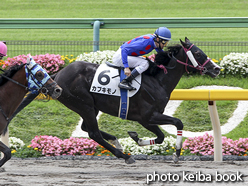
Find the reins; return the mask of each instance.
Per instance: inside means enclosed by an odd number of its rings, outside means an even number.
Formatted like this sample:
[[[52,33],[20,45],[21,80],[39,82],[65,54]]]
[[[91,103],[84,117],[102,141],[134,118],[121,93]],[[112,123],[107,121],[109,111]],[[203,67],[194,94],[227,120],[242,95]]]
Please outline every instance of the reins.
[[[16,84],[23,87],[27,90],[28,90],[30,89],[26,86],[14,80],[13,79],[6,76],[2,74],[0,74],[0,76],[1,76]],[[3,71],[2,68],[1,71]]]
[[[163,70],[165,75],[166,73],[167,75],[168,71],[167,69],[174,69],[176,66],[176,62],[175,65],[171,67],[172,66],[165,66],[161,64],[162,65],[157,65],[157,67]],[[173,55],[171,56],[168,54],[167,54],[170,59],[174,56]]]
[[[38,85],[36,85],[40,88],[33,89],[32,87],[32,89],[27,86],[24,85],[14,80],[13,79],[6,76],[2,74],[0,74],[0,76],[1,76],[18,85],[24,88],[26,89],[24,90],[32,91],[33,90],[37,90],[37,91],[41,89],[42,88]],[[31,76],[33,81],[34,81],[33,76],[34,76],[31,71],[30,69],[29,74],[30,72],[32,76]],[[1,71],[6,72],[2,69],[0,69]]]
[[[190,49],[195,45],[193,43],[188,49],[183,46],[182,46],[184,50],[184,51],[186,54],[187,55],[186,62],[183,62],[179,60],[173,55],[172,56],[177,62],[185,66],[185,69],[187,73],[189,73],[187,67],[190,67],[196,69],[200,71],[200,74],[204,74],[208,71],[207,70],[205,67],[206,64],[210,61],[212,60],[209,58],[204,62],[205,63],[201,65],[194,57]],[[190,60],[192,64],[193,65],[188,64],[189,58]]]
[[[183,62],[179,60],[172,54],[171,53],[171,58],[173,58],[176,62],[181,64],[185,66],[185,69],[187,73],[189,73],[187,68],[190,67],[196,69],[200,71],[200,74],[205,74],[207,72],[207,68],[206,70],[205,66],[210,60],[211,62],[211,58],[209,58],[204,62],[205,63],[201,65],[194,57],[190,49],[195,45],[193,43],[188,49],[183,46],[182,47],[187,57],[186,60],[186,62]],[[162,69],[166,75],[168,73],[167,68],[170,69],[169,67],[165,67],[164,65],[157,65],[157,67]],[[189,59],[191,61],[192,65],[188,63]]]

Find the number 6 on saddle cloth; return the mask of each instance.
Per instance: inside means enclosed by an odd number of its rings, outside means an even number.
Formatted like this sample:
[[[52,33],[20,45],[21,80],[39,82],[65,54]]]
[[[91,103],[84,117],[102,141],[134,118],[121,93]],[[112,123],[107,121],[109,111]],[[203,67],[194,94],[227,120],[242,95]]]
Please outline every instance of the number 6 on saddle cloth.
[[[128,113],[129,101],[129,97],[133,96],[137,93],[140,88],[141,80],[141,75],[140,75],[136,77],[136,81],[132,81],[132,86],[136,88],[136,90],[130,91],[129,91],[125,89],[119,89],[118,85],[126,76],[123,71],[122,68],[119,74],[119,69],[120,67],[115,66],[114,64],[108,63],[106,64],[101,64],[98,68],[95,74],[93,81],[91,85],[90,92],[112,96],[119,96],[120,98],[120,105],[118,118],[119,117],[125,120]]]

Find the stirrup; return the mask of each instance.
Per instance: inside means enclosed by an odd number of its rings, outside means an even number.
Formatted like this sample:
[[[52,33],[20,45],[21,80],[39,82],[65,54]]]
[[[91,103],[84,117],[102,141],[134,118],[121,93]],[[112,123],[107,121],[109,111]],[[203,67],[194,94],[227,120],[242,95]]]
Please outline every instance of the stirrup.
[[[124,89],[132,91],[130,90],[136,90],[136,88],[132,87],[129,83],[125,83],[125,84],[121,82],[118,84],[118,87]]]

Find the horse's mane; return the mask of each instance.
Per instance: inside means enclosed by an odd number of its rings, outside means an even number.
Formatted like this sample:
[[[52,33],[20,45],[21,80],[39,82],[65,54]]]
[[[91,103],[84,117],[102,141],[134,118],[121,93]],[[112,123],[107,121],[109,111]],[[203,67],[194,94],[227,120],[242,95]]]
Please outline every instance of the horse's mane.
[[[177,44],[178,45],[169,46],[166,51],[157,53],[155,56],[155,61],[153,62],[149,60],[149,67],[146,71],[145,74],[154,76],[155,75],[162,69],[157,66],[159,65],[168,66],[172,55],[176,55],[182,47],[181,45]]]
[[[17,64],[9,68],[8,70],[4,71],[5,72],[1,75],[0,76],[0,86],[4,85],[8,80],[9,79],[4,78],[2,75],[6,76],[10,78],[12,78],[16,72],[20,70],[25,64],[21,63],[22,64]]]

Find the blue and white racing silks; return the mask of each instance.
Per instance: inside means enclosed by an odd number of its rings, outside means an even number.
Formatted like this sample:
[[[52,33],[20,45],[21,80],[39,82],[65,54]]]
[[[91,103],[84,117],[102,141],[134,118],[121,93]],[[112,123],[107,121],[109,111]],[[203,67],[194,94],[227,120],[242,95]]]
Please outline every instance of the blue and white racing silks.
[[[45,83],[50,79],[50,77],[46,71],[38,64],[37,64],[31,56],[29,56],[27,60],[27,63],[25,67],[26,77],[28,81],[28,87],[32,94],[37,94],[40,88],[42,88]],[[44,79],[43,77],[42,81],[38,81],[34,76],[38,71],[42,71],[44,75]]]
[[[120,48],[121,48],[122,60],[124,67],[127,68],[128,66],[127,56],[141,56],[149,53],[154,49],[158,52],[162,51],[162,49],[156,48],[156,46],[154,42],[155,36],[151,34],[146,34],[148,35],[143,35],[135,38],[129,41],[124,43]]]

